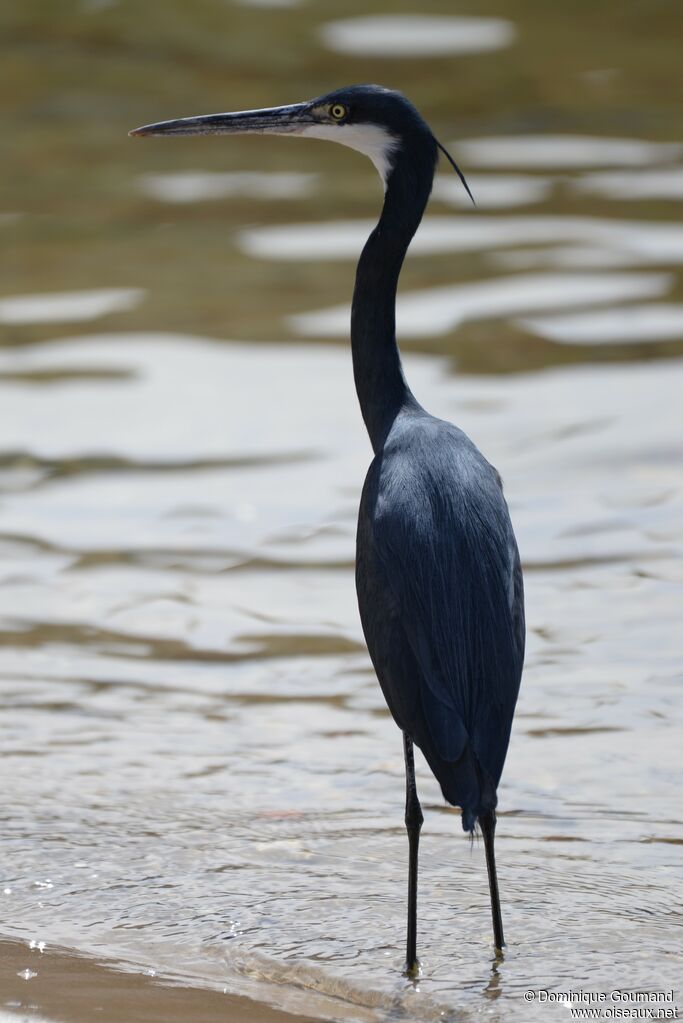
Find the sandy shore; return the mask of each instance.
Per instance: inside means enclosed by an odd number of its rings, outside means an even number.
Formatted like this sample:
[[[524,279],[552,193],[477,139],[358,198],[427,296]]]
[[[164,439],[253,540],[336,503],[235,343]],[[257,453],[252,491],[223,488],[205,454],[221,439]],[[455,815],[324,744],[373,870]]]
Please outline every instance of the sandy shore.
[[[104,964],[63,950],[31,951],[24,942],[0,941],[0,1023],[46,1020],[68,1023],[206,1023],[313,1023],[307,1017],[295,1016],[246,999],[212,990],[191,987]],[[27,977],[26,970],[36,975]]]

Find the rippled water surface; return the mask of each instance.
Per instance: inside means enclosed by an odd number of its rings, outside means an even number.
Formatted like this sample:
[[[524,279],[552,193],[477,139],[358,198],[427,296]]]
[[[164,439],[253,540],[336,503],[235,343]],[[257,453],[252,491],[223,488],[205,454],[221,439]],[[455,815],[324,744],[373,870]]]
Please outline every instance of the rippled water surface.
[[[2,816],[0,938],[26,943],[26,968],[40,972],[40,941],[328,1020],[565,1018],[567,1009],[525,1003],[527,989],[677,988],[681,977],[681,617],[683,610],[683,326],[681,190],[683,139],[675,103],[681,11],[634,9],[604,38],[608,3],[586,11],[583,26],[554,7],[523,3],[464,9],[490,41],[435,58],[427,18],[411,55],[404,29],[413,7],[203,2],[194,11],[170,1],[161,20],[126,3],[29,4],[1,16],[12,50],[8,122],[15,138],[0,214],[5,259],[0,292],[0,640]],[[161,117],[285,102],[368,77],[405,88],[448,140],[482,198],[480,210],[465,209],[443,168],[430,212],[405,269],[398,311],[407,376],[423,405],[465,428],[503,475],[525,567],[529,634],[527,664],[500,797],[499,870],[509,948],[493,957],[483,848],[467,840],[420,757],[418,782],[426,810],[421,853],[419,936],[423,974],[416,986],[402,977],[406,869],[401,738],[386,710],[363,643],[353,583],[355,515],[370,449],[357,408],[346,337],[353,262],[382,197],[373,170],[354,155],[317,142],[260,139],[128,141],[126,129]],[[389,19],[390,46],[377,66],[368,55],[382,35],[381,14]],[[566,44],[561,59],[548,53],[558,35]]]

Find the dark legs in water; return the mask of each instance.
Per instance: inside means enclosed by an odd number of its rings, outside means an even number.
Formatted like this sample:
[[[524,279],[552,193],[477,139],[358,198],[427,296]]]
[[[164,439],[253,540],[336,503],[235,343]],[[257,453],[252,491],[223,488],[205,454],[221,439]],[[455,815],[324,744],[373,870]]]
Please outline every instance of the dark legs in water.
[[[417,884],[419,839],[423,818],[416,788],[412,740],[403,732],[406,775],[406,797],[405,820],[409,843],[409,869],[408,902],[406,969],[407,974],[413,976],[417,974],[418,964],[416,947],[417,925]]]
[[[491,901],[494,941],[496,949],[500,950],[505,946],[495,861],[494,848],[494,840],[496,821],[495,811],[491,811],[478,817],[482,831],[485,847]]]
[[[416,787],[413,748],[413,742],[404,731],[403,735],[406,776],[406,794],[405,821],[409,843],[409,865],[406,973],[410,976],[416,976],[419,968],[417,956],[417,888],[419,840],[423,817]],[[496,819],[494,810],[478,816],[484,841],[490,891],[494,941],[497,950],[502,950],[505,946],[495,861],[494,842]]]

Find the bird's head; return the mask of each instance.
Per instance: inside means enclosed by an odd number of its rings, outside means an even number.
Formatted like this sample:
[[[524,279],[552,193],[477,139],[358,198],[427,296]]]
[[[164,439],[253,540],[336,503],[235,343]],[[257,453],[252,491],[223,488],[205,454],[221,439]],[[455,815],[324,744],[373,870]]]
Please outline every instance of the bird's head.
[[[375,85],[355,85],[339,89],[309,101],[278,107],[197,116],[159,122],[138,128],[129,133],[134,137],[211,134],[270,134],[320,138],[335,141],[367,155],[375,165],[386,188],[393,170],[402,157],[425,160],[434,167],[438,147],[445,153],[459,175],[469,194],[469,189],[459,169],[450,156],[435,138],[424,120],[415,108],[401,93]]]

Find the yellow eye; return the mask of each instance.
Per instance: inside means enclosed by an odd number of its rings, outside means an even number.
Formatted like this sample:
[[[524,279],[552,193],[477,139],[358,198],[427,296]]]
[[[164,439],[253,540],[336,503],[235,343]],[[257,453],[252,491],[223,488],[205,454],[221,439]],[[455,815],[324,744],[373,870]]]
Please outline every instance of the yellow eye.
[[[347,109],[341,104],[334,104],[330,107],[329,112],[332,118],[336,120],[340,120],[344,118],[347,113]]]

